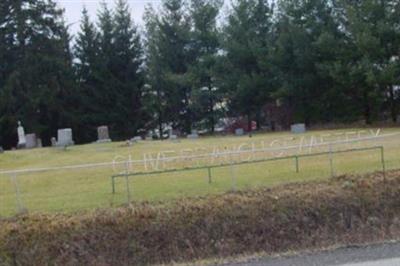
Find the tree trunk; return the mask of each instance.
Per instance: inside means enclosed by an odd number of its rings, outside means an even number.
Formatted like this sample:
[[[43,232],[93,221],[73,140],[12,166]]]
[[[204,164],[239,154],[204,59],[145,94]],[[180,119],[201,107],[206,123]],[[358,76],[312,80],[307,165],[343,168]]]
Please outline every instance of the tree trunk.
[[[371,113],[371,108],[369,103],[369,99],[366,91],[365,90],[363,95],[364,107],[364,114],[365,122],[367,125],[371,125],[372,124]]]
[[[190,101],[188,93],[186,91],[185,96],[185,101],[186,113],[184,116],[184,129],[187,134],[191,134],[192,126],[192,116],[190,108]]]
[[[163,113],[162,102],[161,98],[162,100],[161,92],[158,86],[157,87],[157,96],[158,108],[157,106],[158,112],[158,125],[160,137],[160,140],[163,140],[163,125],[162,127],[163,120],[163,116],[162,111]]]
[[[250,113],[247,114],[248,126],[248,132],[251,137],[252,134],[252,121]]]
[[[162,116],[161,111],[159,112],[158,123],[160,138],[160,140],[163,140],[163,131],[162,120]]]
[[[389,86],[390,104],[391,117],[393,122],[396,123],[397,121],[398,114],[397,109],[394,92],[394,90],[393,86]]]
[[[214,103],[212,91],[212,87],[213,86],[209,85],[209,105],[210,103],[209,109],[210,115],[209,119],[210,125],[211,134],[214,134],[215,132],[215,125],[214,108]]]
[[[258,132],[260,129],[261,131],[261,115],[259,111],[258,111],[256,115],[256,124]]]

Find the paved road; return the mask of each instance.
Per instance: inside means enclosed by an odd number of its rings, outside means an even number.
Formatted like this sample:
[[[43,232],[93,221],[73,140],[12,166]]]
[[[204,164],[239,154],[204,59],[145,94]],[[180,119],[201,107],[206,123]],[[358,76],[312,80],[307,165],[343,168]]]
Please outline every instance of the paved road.
[[[391,244],[387,244],[364,247],[359,247],[340,249],[329,252],[323,252],[314,254],[290,257],[282,258],[267,258],[250,261],[245,263],[229,264],[227,265],[238,266],[400,266],[400,243],[395,243]]]

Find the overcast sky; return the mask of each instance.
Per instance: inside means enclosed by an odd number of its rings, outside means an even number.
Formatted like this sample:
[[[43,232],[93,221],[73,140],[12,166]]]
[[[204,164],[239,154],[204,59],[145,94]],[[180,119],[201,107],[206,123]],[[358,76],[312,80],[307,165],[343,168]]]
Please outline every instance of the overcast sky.
[[[59,3],[59,5],[65,9],[65,15],[67,23],[71,25],[70,29],[73,34],[79,29],[79,22],[83,6],[86,6],[93,21],[96,17],[97,11],[99,7],[101,2],[105,1],[109,7],[114,7],[114,0],[54,0]],[[157,6],[160,2],[160,0],[126,0],[130,6],[132,16],[136,24],[142,24],[142,16],[144,11],[144,7],[148,4],[152,4],[153,6]]]

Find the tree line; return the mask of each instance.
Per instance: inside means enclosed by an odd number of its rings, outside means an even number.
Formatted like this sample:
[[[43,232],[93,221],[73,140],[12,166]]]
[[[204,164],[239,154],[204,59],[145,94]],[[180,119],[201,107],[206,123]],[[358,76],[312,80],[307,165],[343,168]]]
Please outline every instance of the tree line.
[[[280,106],[281,110],[289,110],[291,122],[315,123],[365,121],[368,125],[377,120],[398,120],[400,93],[400,2],[388,0],[233,0],[226,9],[222,0],[162,0],[160,8],[147,7],[144,16],[144,24],[141,28],[132,20],[127,0],[116,0],[115,8],[111,9],[104,2],[99,9],[97,18],[91,18],[85,8],[82,12],[79,32],[72,37],[64,18],[63,10],[52,0],[1,0],[0,5],[0,145],[7,147],[15,146],[17,121],[21,120],[28,131],[37,133],[47,145],[58,128],[72,127],[76,142],[81,143],[96,140],[96,126],[109,125],[113,139],[125,139],[157,128],[161,133],[168,124],[186,134],[193,129],[205,129],[212,134],[221,117],[246,117],[249,122],[256,121],[259,128],[265,119],[264,106],[268,104]]]

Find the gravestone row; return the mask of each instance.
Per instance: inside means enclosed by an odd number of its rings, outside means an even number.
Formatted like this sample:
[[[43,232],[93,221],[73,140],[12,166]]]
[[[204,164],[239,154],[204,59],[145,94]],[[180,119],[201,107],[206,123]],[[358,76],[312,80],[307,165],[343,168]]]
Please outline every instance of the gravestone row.
[[[18,121],[18,126],[17,130],[18,136],[18,143],[17,148],[21,149],[28,148],[26,149],[41,148],[42,146],[42,140],[35,135],[34,133],[26,134],[24,129],[20,121]],[[65,129],[59,129],[57,132],[57,138],[53,137],[51,139],[51,145],[54,147],[63,147],[70,146],[74,145],[72,129],[70,127]],[[98,138],[97,143],[111,142],[109,135],[109,131],[107,126],[102,126],[97,128]]]
[[[36,134],[32,133],[28,134],[25,135],[25,131],[20,121],[18,121],[18,126],[17,130],[18,136],[18,143],[17,147],[20,148],[26,148],[30,149],[34,148],[38,148],[42,147],[42,142],[40,138],[37,138]]]
[[[18,126],[17,130],[18,134],[18,143],[17,148],[21,149],[24,148],[30,149],[42,147],[42,140],[35,135],[34,133],[26,134],[24,129],[20,121],[18,121]],[[57,140],[55,137],[51,138],[51,145],[54,147],[63,147],[70,146],[74,145],[72,130],[70,127],[65,129],[59,129],[57,133]],[[98,140],[95,142],[100,143],[112,142],[109,135],[109,130],[107,126],[101,126],[97,128]],[[299,134],[306,132],[306,128],[305,124],[293,124],[291,128],[292,133]],[[189,139],[198,139],[199,135],[197,131],[193,130],[187,137]],[[169,140],[177,140],[177,136],[171,128],[169,135]],[[241,127],[235,130],[235,135],[240,136],[244,136],[244,131]],[[142,137],[136,137],[129,141],[136,142],[142,140]],[[0,146],[0,154],[3,150]]]

